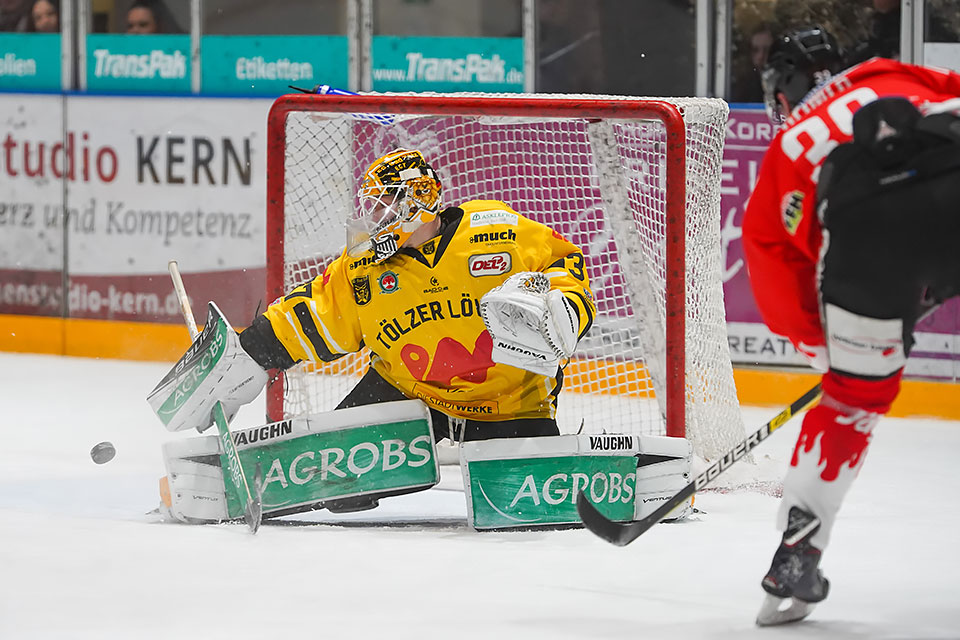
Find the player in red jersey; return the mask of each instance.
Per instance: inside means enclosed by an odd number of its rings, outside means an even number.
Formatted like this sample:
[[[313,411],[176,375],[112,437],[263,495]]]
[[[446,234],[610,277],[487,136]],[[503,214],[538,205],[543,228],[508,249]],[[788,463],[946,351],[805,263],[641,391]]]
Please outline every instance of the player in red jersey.
[[[762,78],[770,117],[784,125],[767,151],[743,219],[743,241],[753,293],[764,320],[771,330],[786,337],[824,374],[822,402],[807,413],[785,479],[777,527],[785,533],[762,585],[768,595],[757,621],[761,626],[805,618],[814,604],[825,598],[830,585],[819,570],[820,554],[828,542],[835,516],[863,461],[874,426],[898,395],[904,363],[912,345],[912,330],[922,313],[960,291],[960,259],[955,248],[960,228],[956,207],[960,188],[960,134],[950,132],[948,124],[960,125],[943,102],[960,96],[960,75],[876,57],[840,73],[840,53],[833,38],[818,26],[792,31],[775,42]],[[924,210],[924,221],[905,219]],[[935,241],[938,236],[952,238],[949,244]],[[920,117],[939,110],[944,114]]]

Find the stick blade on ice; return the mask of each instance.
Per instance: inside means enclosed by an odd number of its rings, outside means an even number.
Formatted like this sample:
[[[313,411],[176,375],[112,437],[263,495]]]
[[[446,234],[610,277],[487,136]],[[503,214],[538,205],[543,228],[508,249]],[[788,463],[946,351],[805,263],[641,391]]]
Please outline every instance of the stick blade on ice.
[[[625,546],[631,542],[648,529],[650,525],[645,520],[628,523],[621,523],[610,520],[600,513],[582,491],[577,497],[577,510],[585,527],[599,537],[617,546]]]

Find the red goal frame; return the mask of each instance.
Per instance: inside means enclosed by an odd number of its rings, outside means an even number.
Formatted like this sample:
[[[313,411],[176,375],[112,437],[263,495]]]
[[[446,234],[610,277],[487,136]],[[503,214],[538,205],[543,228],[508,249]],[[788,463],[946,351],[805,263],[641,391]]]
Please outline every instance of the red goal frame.
[[[418,96],[289,94],[278,98],[269,110],[267,128],[267,158],[266,301],[273,301],[284,295],[284,194],[286,122],[288,113],[303,111],[310,112],[408,114],[445,116],[454,115],[473,115],[519,117],[526,116],[587,119],[659,120],[665,128],[666,196],[665,200],[666,244],[665,340],[666,344],[666,435],[685,437],[685,325],[686,275],[685,271],[686,201],[686,127],[680,111],[675,105],[662,100],[600,99],[547,97]],[[267,415],[270,422],[283,419],[283,377],[278,377],[269,383],[267,393]]]

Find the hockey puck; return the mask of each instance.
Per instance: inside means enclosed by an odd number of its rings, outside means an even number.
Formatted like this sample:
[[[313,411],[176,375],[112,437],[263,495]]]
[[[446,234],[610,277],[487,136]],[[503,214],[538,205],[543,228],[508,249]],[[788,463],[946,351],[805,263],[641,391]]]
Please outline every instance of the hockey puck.
[[[97,464],[105,464],[114,458],[116,451],[112,443],[104,441],[97,444],[91,449],[90,454],[93,461]]]

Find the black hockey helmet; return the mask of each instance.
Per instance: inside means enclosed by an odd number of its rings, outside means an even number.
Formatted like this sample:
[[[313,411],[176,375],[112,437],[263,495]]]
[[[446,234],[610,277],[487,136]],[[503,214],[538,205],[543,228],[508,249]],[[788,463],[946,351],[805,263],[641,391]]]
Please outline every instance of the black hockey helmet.
[[[762,83],[767,114],[775,122],[782,122],[788,114],[783,114],[777,98],[777,93],[783,93],[791,108],[795,107],[811,89],[840,71],[843,67],[841,52],[835,38],[819,25],[812,25],[788,31],[774,41],[762,73]]]

